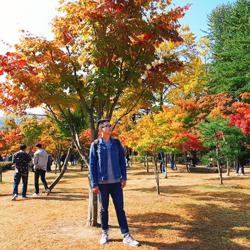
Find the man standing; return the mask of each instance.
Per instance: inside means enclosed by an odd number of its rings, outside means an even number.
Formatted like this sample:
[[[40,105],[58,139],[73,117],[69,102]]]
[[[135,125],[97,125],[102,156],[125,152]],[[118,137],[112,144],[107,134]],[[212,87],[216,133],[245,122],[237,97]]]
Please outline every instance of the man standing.
[[[29,163],[31,161],[31,157],[30,156],[26,151],[27,146],[25,144],[21,144],[23,145],[20,145],[20,151],[17,152],[13,157],[13,162],[15,165],[14,185],[13,191],[13,195],[12,199],[13,201],[17,199],[18,195],[18,186],[20,182],[21,178],[22,178],[23,185],[22,194],[23,199],[28,198],[26,197],[28,181]]]
[[[123,243],[132,246],[139,246],[139,242],[133,239],[129,232],[127,221],[124,209],[123,192],[123,188],[125,187],[127,178],[125,157],[124,150],[119,140],[115,139],[111,137],[112,127],[108,119],[98,121],[99,134],[101,134],[101,138],[96,140],[91,144],[90,153],[90,174],[92,190],[99,195],[101,209],[100,210],[100,215],[102,231],[102,235],[100,241],[101,245],[108,243],[109,239],[108,232],[109,228],[108,221],[108,217],[109,195],[111,195],[115,208],[121,232],[123,236]]]
[[[48,153],[43,149],[41,144],[39,143],[35,145],[37,149],[37,150],[34,155],[34,162],[35,180],[35,194],[34,192],[33,196],[38,196],[39,194],[39,178],[41,175],[41,179],[45,189],[46,193],[50,193],[50,189],[48,187],[45,176],[47,168],[48,158]]]

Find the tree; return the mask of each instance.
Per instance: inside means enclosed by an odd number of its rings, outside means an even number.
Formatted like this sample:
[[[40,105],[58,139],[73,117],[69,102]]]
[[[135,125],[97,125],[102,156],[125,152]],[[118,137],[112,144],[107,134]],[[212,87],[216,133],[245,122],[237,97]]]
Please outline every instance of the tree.
[[[201,138],[204,146],[208,148],[210,152],[209,151],[208,155],[216,160],[218,170],[220,177],[220,183],[223,184],[222,173],[222,166],[226,161],[228,168],[229,168],[229,163],[228,165],[229,160],[236,160],[240,152],[240,147],[244,140],[244,137],[239,128],[229,125],[229,120],[224,118],[217,117],[213,119],[209,119],[205,122],[200,124],[199,127]],[[229,169],[228,170],[229,175]]]
[[[18,124],[16,122],[14,118],[5,118],[3,126],[1,131],[0,129],[0,151],[6,154],[9,154],[18,151],[19,149],[20,144],[23,142],[23,137]]]
[[[38,139],[41,134],[43,129],[41,125],[40,126],[39,121],[38,119],[34,117],[32,118],[28,117],[24,117],[21,121],[19,128],[20,128],[20,131],[23,137],[23,142],[28,145],[32,147],[34,147],[35,143],[38,142]]]
[[[249,0],[238,0],[232,4],[221,5],[214,10],[209,17],[209,29],[208,33],[211,44],[212,63],[209,72],[209,86],[212,93],[229,92],[235,99],[239,99],[241,93],[250,91],[249,74],[249,66],[250,56],[249,52],[250,38],[250,25],[249,20],[250,4]]]
[[[179,24],[179,19],[183,17],[185,12],[190,6],[168,9],[172,1],[164,0],[127,1],[123,0],[116,1],[108,0],[100,2],[88,0],[78,0],[70,1],[62,0],[60,10],[61,14],[53,21],[54,40],[48,41],[42,38],[26,34],[16,47],[17,53],[8,53],[0,57],[0,74],[7,74],[7,79],[0,88],[1,106],[12,108],[15,112],[21,111],[28,106],[32,107],[43,104],[47,109],[50,115],[58,122],[65,120],[70,131],[72,139],[82,158],[87,162],[80,143],[78,126],[72,118],[76,112],[81,114],[79,118],[91,129],[92,140],[97,137],[97,120],[104,117],[112,118],[114,111],[122,107],[121,98],[130,93],[134,93],[128,96],[131,101],[121,118],[131,112],[141,99],[147,99],[149,93],[160,88],[169,83],[167,76],[181,67],[181,60],[173,56],[169,57],[159,58],[155,48],[168,41],[183,42],[178,32]],[[90,225],[97,225],[97,197],[90,191],[90,203],[88,221]]]

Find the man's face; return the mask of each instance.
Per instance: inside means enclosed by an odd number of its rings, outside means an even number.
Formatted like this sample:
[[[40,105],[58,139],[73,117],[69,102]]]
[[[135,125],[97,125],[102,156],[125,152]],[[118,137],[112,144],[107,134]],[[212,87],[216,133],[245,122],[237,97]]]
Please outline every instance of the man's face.
[[[105,135],[111,135],[112,130],[112,126],[111,126],[110,122],[106,121],[108,122],[105,122],[101,124],[100,123],[99,130],[100,132]]]

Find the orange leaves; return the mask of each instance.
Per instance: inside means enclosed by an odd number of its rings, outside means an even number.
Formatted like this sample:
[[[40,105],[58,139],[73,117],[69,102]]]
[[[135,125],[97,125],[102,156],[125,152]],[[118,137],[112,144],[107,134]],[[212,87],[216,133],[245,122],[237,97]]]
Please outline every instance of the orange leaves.
[[[186,111],[191,112],[198,109],[197,104],[194,100],[190,99],[188,100],[184,99],[180,99],[176,101],[176,105],[178,105],[183,111],[184,112]]]
[[[79,137],[81,142],[84,146],[85,147],[89,147],[92,141],[92,138],[91,129],[87,129],[85,130],[84,130],[81,132]]]
[[[17,149],[23,138],[22,136],[19,128],[14,128],[8,131],[0,131],[0,151],[5,152],[11,151],[13,150],[17,150]]]
[[[131,37],[133,36],[131,36],[129,37],[132,47],[134,44],[134,46],[138,45],[142,45],[149,41],[154,35],[152,33],[146,32],[141,34]]]
[[[5,81],[1,84],[0,89],[1,98],[0,103],[5,109],[11,109],[18,113],[23,112],[28,108],[37,106],[45,103],[48,104],[62,103],[68,105],[68,103],[72,102],[73,96],[68,95],[62,82],[64,81],[63,77],[68,77],[72,71],[70,64],[72,60],[66,54],[66,52],[61,49],[56,41],[48,41],[38,37],[29,37],[24,38],[16,47],[18,52],[13,53],[9,52],[5,55],[0,57],[0,68],[5,74]]]

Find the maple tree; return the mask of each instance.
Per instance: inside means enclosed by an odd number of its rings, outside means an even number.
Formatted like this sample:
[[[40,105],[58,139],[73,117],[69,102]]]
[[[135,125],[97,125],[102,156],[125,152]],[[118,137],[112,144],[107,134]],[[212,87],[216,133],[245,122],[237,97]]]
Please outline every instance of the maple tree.
[[[20,128],[19,127],[14,118],[6,118],[4,121],[3,127],[1,128],[0,133],[0,152],[7,155],[19,150],[19,147],[23,139]]]
[[[22,112],[28,107],[43,105],[55,121],[66,120],[72,139],[82,158],[86,161],[79,138],[80,129],[91,128],[92,140],[97,137],[97,130],[96,123],[101,117],[112,118],[114,111],[122,106],[121,101],[125,95],[129,96],[130,105],[121,116],[130,113],[140,100],[147,99],[147,95],[169,83],[168,75],[181,67],[181,62],[178,57],[170,56],[159,57],[156,50],[158,46],[168,41],[183,42],[182,37],[178,34],[179,20],[190,6],[169,8],[171,1],[162,0],[152,1],[117,1],[107,0],[102,2],[86,0],[61,1],[60,14],[53,20],[53,31],[55,35],[55,39],[51,41],[26,33],[16,47],[16,52],[1,56],[0,73],[6,75],[6,81],[0,86],[1,106],[11,108],[15,112]],[[89,224],[96,225],[97,203],[95,195],[92,200],[94,204],[89,210]],[[80,127],[74,118],[76,113],[80,113],[79,119],[85,123]]]

